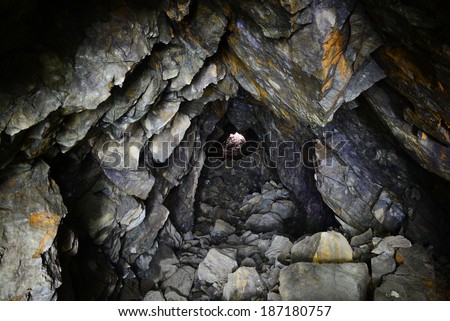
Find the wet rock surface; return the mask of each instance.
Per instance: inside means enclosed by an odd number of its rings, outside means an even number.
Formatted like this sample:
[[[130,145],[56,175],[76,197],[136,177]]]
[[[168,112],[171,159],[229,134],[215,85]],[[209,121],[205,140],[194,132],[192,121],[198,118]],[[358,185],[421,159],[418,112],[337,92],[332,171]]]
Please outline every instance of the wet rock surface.
[[[0,300],[432,300],[444,298],[449,288],[450,225],[448,197],[450,193],[449,70],[447,6],[436,0],[407,2],[373,1],[229,1],[221,0],[124,2],[120,1],[40,2],[28,1],[20,5],[8,0],[1,4],[0,70]]]

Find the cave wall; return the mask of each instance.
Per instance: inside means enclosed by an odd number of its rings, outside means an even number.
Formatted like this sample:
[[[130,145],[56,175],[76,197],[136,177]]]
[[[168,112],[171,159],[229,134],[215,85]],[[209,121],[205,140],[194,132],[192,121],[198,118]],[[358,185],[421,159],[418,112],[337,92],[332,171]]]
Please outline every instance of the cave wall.
[[[266,1],[200,0],[166,1],[81,1],[73,2],[27,0],[22,2],[2,1],[0,22],[3,36],[0,47],[2,78],[0,82],[0,200],[0,299],[56,300],[56,289],[63,283],[62,299],[121,299],[140,298],[173,271],[161,269],[158,262],[176,265],[175,251],[195,225],[195,194],[206,156],[202,147],[224,116],[253,129],[267,144],[276,143],[266,156],[276,162],[275,172],[298,206],[302,232],[316,232],[334,223],[333,215],[350,237],[371,228],[378,233],[403,233],[415,242],[431,246],[439,253],[448,253],[449,169],[449,111],[450,59],[448,47],[448,6],[442,1],[362,1],[274,0]],[[297,158],[308,159],[291,168],[286,161]],[[239,108],[239,104],[252,107],[250,113]],[[279,142],[292,141],[288,148]]]

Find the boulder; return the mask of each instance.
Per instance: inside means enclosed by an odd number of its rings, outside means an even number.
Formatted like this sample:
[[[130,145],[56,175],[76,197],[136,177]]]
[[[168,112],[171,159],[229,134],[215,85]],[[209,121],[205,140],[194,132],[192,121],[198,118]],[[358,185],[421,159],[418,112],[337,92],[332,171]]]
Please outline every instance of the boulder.
[[[233,234],[236,230],[237,229],[228,223],[220,219],[217,219],[211,232],[211,237],[216,238],[221,238],[226,237]]]
[[[237,268],[236,255],[236,250],[226,249],[218,249],[214,248],[209,250],[204,260],[200,263],[197,271],[199,280],[204,281],[211,284],[216,283],[222,283],[226,282],[228,275],[233,272],[233,270]]]
[[[396,260],[400,265],[397,269],[395,273],[384,276],[380,287],[375,289],[374,300],[417,301],[437,300],[434,269],[430,258],[426,250],[420,245],[415,245],[408,248],[402,248],[397,251]]]
[[[254,214],[249,217],[245,224],[246,228],[256,233],[275,232],[282,232],[284,228],[282,219],[277,214],[273,213],[268,213],[264,214]]]
[[[369,229],[365,232],[361,234],[357,235],[356,235],[351,238],[350,245],[354,247],[357,247],[370,242],[372,240],[373,234],[372,229]]]
[[[281,255],[285,257],[289,254],[293,245],[287,237],[280,236],[276,235],[277,236],[274,236],[270,247],[265,253],[265,257],[270,261],[268,262],[274,263],[278,258]]]
[[[195,275],[195,269],[189,266],[182,266],[166,280],[163,283],[161,288],[165,291],[164,293],[167,300],[169,300],[168,293],[172,291],[176,292],[180,295],[186,298],[188,297],[193,284],[194,279]]]
[[[384,253],[388,255],[392,256],[395,254],[395,250],[399,248],[406,248],[411,247],[411,242],[407,239],[400,235],[396,235],[398,236],[389,236],[382,239],[376,246],[372,252],[372,253],[376,254],[380,254]]]
[[[307,263],[294,263],[280,271],[280,293],[283,300],[290,301],[347,301],[364,300],[367,296],[367,292],[370,279],[366,263],[325,264]]]
[[[383,276],[394,272],[396,268],[396,263],[394,259],[395,258],[393,258],[387,254],[384,253],[371,259],[372,281],[374,285],[375,286],[379,286],[380,283]]]
[[[255,268],[251,267],[241,267],[233,273],[228,275],[228,281],[225,285],[223,291],[223,299],[228,301],[247,300],[258,298],[262,295],[263,291],[263,285],[258,273]]]
[[[330,232],[322,232],[309,236],[294,244],[291,250],[291,258],[292,262],[299,262],[330,263],[340,263],[351,262],[353,258],[353,252],[351,246],[343,235],[337,232],[332,231]]]

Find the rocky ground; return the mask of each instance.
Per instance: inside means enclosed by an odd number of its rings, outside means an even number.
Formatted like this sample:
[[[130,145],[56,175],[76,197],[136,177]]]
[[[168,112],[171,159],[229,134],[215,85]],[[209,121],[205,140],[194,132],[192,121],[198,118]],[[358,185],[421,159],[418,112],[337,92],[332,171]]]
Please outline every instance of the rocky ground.
[[[376,237],[370,229],[359,235],[349,238],[337,230],[332,229],[296,239],[285,233],[290,220],[295,214],[296,208],[282,184],[271,181],[262,185],[260,194],[256,192],[245,197],[238,212],[201,203],[200,228],[180,237],[180,245],[174,252],[164,249],[169,252],[156,265],[165,266],[165,272],[155,289],[145,295],[144,300],[306,300],[433,300],[437,299],[435,275],[429,252],[422,246],[414,245],[402,235],[381,237]]]

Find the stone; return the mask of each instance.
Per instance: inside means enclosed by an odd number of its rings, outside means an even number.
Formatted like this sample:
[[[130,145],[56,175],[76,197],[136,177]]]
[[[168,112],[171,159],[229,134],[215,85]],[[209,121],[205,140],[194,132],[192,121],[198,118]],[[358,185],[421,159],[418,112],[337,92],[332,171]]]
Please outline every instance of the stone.
[[[236,245],[237,251],[237,258],[238,262],[242,262],[245,258],[252,257],[253,257],[254,259],[255,255],[259,255],[259,251],[257,247],[255,246],[249,245],[245,245],[241,244],[237,246]]]
[[[400,235],[396,235],[398,236],[389,236],[382,239],[380,243],[378,243],[374,249],[373,248],[372,253],[376,254],[380,254],[385,253],[391,257],[395,254],[395,250],[399,248],[406,248],[411,247],[411,242],[407,239]]]
[[[170,5],[165,11],[167,15],[171,20],[180,21],[187,15],[189,14],[191,2],[190,0],[183,0],[176,3],[170,3]]]
[[[167,208],[161,204],[160,195],[155,195],[150,198],[149,206],[144,219],[137,227],[129,231],[124,235],[123,244],[122,255],[128,262],[132,263],[139,255],[148,251],[152,248],[159,232],[164,226],[169,216],[169,212]]]
[[[226,74],[226,70],[224,69],[222,64],[209,62],[204,65],[190,85],[185,87],[181,91],[181,93],[186,100],[191,101],[198,99],[203,96],[205,90],[208,86],[212,84],[216,84],[224,78]]]
[[[384,253],[371,259],[372,281],[375,287],[379,286],[383,277],[388,274],[393,273],[397,267],[394,258]]]
[[[220,238],[218,239],[232,235],[236,230],[237,229],[226,222],[220,219],[217,219],[211,232],[211,236],[214,238]]]
[[[348,301],[365,300],[367,297],[368,286],[370,281],[367,265],[363,263],[351,263],[337,264],[331,263],[327,264],[305,263],[294,263],[287,267],[282,269],[280,273],[280,293],[283,300],[290,301]]]
[[[393,233],[397,232],[400,228],[405,216],[401,205],[397,203],[393,203],[390,195],[386,191],[382,191],[377,201],[373,207],[372,212],[377,221],[389,232]]]
[[[170,86],[171,91],[176,91],[180,90],[187,85],[191,84],[195,76],[203,65],[205,60],[216,52],[222,36],[225,32],[227,24],[227,19],[223,10],[214,3],[210,2],[202,2],[191,16],[188,26],[184,29],[178,44],[182,49],[175,62],[178,66],[179,70],[176,75],[172,80]],[[173,54],[166,55],[172,58],[178,56]]]
[[[383,24],[390,20],[390,27],[384,29],[387,34],[392,34],[395,29],[400,41],[396,46],[384,46],[377,55],[377,60],[385,71],[389,82],[388,92],[374,88],[368,95],[375,112],[379,115],[407,152],[422,166],[428,170],[448,180],[449,174],[447,161],[435,162],[439,157],[438,152],[442,147],[443,153],[448,153],[448,135],[437,125],[440,118],[447,120],[449,116],[445,109],[448,98],[445,94],[444,100],[437,99],[443,88],[442,78],[430,78],[436,69],[440,69],[438,61],[431,63],[428,69],[424,68],[422,64],[417,61],[418,57],[413,52],[424,45],[424,39],[435,30],[422,8],[415,8],[405,5],[395,8],[394,15],[399,18],[391,20],[392,14],[387,14],[389,4],[386,2],[382,4],[370,1],[369,7],[375,11],[377,16],[382,17]],[[407,45],[408,40],[418,38],[409,28],[410,24],[423,26],[428,25],[430,29],[418,39],[413,47]],[[409,103],[404,108],[404,113],[396,113],[397,97]],[[419,59],[426,59],[427,54],[423,53]],[[418,131],[410,131],[414,126]],[[409,75],[414,72],[413,80]],[[431,135],[436,139],[429,139]],[[437,51],[435,55],[441,55]],[[430,53],[435,51],[430,49]],[[430,79],[427,83],[426,79]]]
[[[365,232],[361,234],[357,235],[356,235],[351,238],[350,245],[354,247],[357,247],[370,242],[371,241],[373,237],[373,233],[371,229],[369,229]]]
[[[172,248],[179,248],[182,246],[183,242],[183,238],[182,236],[173,225],[170,220],[171,219],[168,219],[163,227],[158,234],[158,238],[160,243],[168,246]]]
[[[204,153],[201,152],[193,167],[190,171],[184,178],[183,182],[176,186],[168,196],[166,199],[165,203],[171,214],[171,220],[177,230],[184,234],[185,233],[192,231],[194,224],[194,210],[195,194],[197,189],[198,181],[204,162]]]
[[[390,274],[383,277],[381,285],[375,289],[374,300],[415,301],[421,301],[436,300],[436,287],[434,269],[427,251],[420,245],[415,245],[408,248],[400,248],[397,252],[399,257],[396,259],[402,263],[397,269],[394,274]]]
[[[270,248],[264,253],[265,257],[270,261],[268,262],[274,263],[278,258],[281,255],[285,257],[289,255],[290,252],[293,245],[287,237],[280,236],[276,235],[275,237],[274,235]]]
[[[70,116],[66,117],[66,125],[56,134],[55,141],[60,147],[63,152],[66,152],[73,148],[76,144],[78,142],[85,138],[92,126],[98,122],[102,116],[111,106],[108,104],[101,104],[97,109],[93,110],[85,110],[78,113],[71,114]]]
[[[166,126],[163,131],[159,134],[153,136],[151,142],[150,147],[150,151],[154,160],[157,162],[162,163],[166,161],[178,145],[182,140],[186,131],[191,124],[191,122],[188,116],[180,112],[178,112],[174,117],[170,125]]]
[[[268,275],[267,280],[265,280],[267,288],[269,291],[273,291],[279,284],[279,280],[280,272],[282,267],[280,267],[273,265],[275,266],[270,267],[268,271]]]
[[[278,200],[272,204],[271,212],[275,213],[279,215],[281,219],[285,220],[292,217],[294,214],[295,210],[295,206],[293,202],[289,200]]]
[[[408,188],[408,183],[415,180],[410,171],[408,163],[395,147],[395,142],[387,140],[381,133],[375,121],[371,122],[367,119],[363,119],[355,113],[349,110],[341,109],[335,115],[334,121],[325,128],[325,132],[333,132],[333,136],[321,133],[326,137],[323,142],[316,143],[315,153],[319,160],[315,177],[317,187],[325,202],[335,213],[338,220],[345,232],[353,236],[363,233],[369,228],[386,233],[398,233],[407,216],[401,200],[405,198],[405,192]],[[371,147],[380,144],[386,147],[382,150],[375,150]],[[394,175],[398,178],[393,182],[390,178]],[[373,205],[378,203],[379,207],[374,210]],[[342,121],[347,125],[337,126]],[[325,146],[335,146],[331,148]],[[380,221],[375,217],[379,217]]]
[[[251,267],[240,267],[233,273],[228,275],[228,280],[224,287],[223,292],[223,299],[227,301],[238,301],[249,300],[257,298],[261,296],[263,292],[263,287],[262,282],[255,268]]]
[[[353,258],[353,252],[350,245],[343,235],[337,232],[332,231],[330,232],[323,232],[317,233],[311,236],[308,236],[293,245],[291,252],[291,258],[292,262],[299,262],[330,263],[341,263],[352,262]]]
[[[162,71],[160,65],[152,59],[148,63],[144,63],[138,68],[129,81],[126,81],[120,90],[115,91],[102,105],[108,110],[101,118],[101,122],[114,124],[120,126],[133,123],[141,119],[148,112],[149,106],[153,104],[158,98],[168,84],[163,79]]]
[[[246,231],[241,235],[240,240],[241,240],[243,244],[250,245],[259,245],[260,241],[261,243],[260,236],[257,234],[252,233],[252,231]]]
[[[167,301],[187,301],[186,297],[183,296],[178,293],[174,290],[171,289],[166,291],[165,296]]]
[[[178,111],[180,106],[181,102],[176,96],[172,94],[167,96],[160,102],[154,106],[152,108],[147,114],[145,118],[141,122],[146,134],[147,138],[151,138],[155,134],[159,134],[166,125],[171,121]]]
[[[147,171],[118,170],[110,168],[103,168],[104,173],[108,178],[111,181],[120,189],[129,195],[138,197],[143,200],[147,198],[155,182],[155,178]]]
[[[181,296],[186,298],[188,297],[194,281],[195,273],[195,269],[189,266],[182,266],[166,280],[163,283],[161,288],[164,290],[164,294],[167,300],[171,300],[169,294],[171,291],[176,293]]]
[[[230,35],[227,40],[230,47],[229,61],[230,69],[235,71],[236,79],[246,91],[272,109],[276,116],[286,119],[283,114],[288,115],[293,122],[323,125],[331,120],[333,114],[344,101],[357,96],[385,75],[381,72],[373,73],[362,63],[369,59],[368,55],[382,43],[371,28],[366,28],[367,24],[362,8],[353,11],[353,3],[341,3],[338,16],[330,4],[319,3],[315,6],[311,23],[298,30],[295,25],[291,25],[288,12],[271,2],[256,6],[250,3],[241,2],[241,9],[249,14],[253,19],[238,18],[233,24],[232,29],[248,31]],[[281,41],[266,42],[267,37],[278,39],[282,37],[289,39],[286,43]],[[365,81],[351,80],[357,76],[359,68],[364,76],[358,76]],[[286,18],[274,18],[286,14]],[[343,32],[346,27],[351,32]],[[349,84],[357,85],[349,88]]]
[[[441,130],[435,115],[442,115],[442,109],[429,101],[425,104],[421,103],[416,107],[420,112],[413,111],[410,106],[411,102],[409,94],[405,97],[389,86],[380,84],[372,87],[364,95],[372,109],[395,137],[403,149],[419,164],[424,168],[448,180],[449,174],[448,158],[442,159],[443,155],[448,153],[448,146],[446,134],[436,132]],[[444,215],[436,204],[427,196],[428,192],[416,187],[406,189],[405,203],[411,213],[406,234],[410,239],[424,244],[429,242],[436,248],[442,247],[446,242],[438,241],[448,235],[447,224],[440,223],[436,218]],[[401,56],[406,54],[403,50],[391,52],[398,61],[402,60]],[[409,71],[416,64],[408,58],[405,66]],[[407,85],[403,87],[416,92],[420,89]],[[405,106],[405,111],[398,111],[396,106]],[[438,139],[430,139],[430,131],[434,132],[432,137],[441,137]],[[429,95],[422,92],[420,100]],[[420,114],[426,115],[426,122]],[[394,82],[398,81],[390,75]],[[397,68],[395,63],[391,66]],[[429,97],[425,100],[434,99]],[[431,112],[430,108],[435,110]]]
[[[355,262],[363,262],[367,263],[372,259],[373,255],[371,252],[372,249],[373,248],[366,244],[363,244],[362,246],[355,248],[354,247],[353,258]]]
[[[256,267],[257,265],[254,259],[248,257],[243,260],[242,259],[241,266],[246,267]]]
[[[150,53],[157,39],[147,37],[146,31],[158,33],[145,17],[151,17],[155,14],[146,10],[118,14],[113,17],[109,15],[107,20],[90,24],[73,55],[70,62],[50,50],[41,53],[40,62],[42,69],[41,76],[44,82],[29,98],[25,95],[18,98],[9,116],[6,131],[9,135],[13,135],[34,125],[43,120],[51,113],[62,108],[67,114],[95,108],[110,96],[110,86],[122,86],[126,75],[132,67]]]
[[[144,297],[143,301],[165,301],[165,299],[163,295],[160,291],[153,291],[155,290],[147,292],[145,296]]]
[[[229,274],[233,272],[233,270],[237,268],[236,255],[236,250],[214,249],[209,250],[204,260],[200,263],[197,271],[199,280],[207,282],[211,284],[216,283],[225,283],[227,279]]]
[[[252,214],[248,219],[245,224],[246,228],[256,233],[273,232],[282,232],[284,228],[282,219],[278,215],[274,213],[268,213],[264,214]]]
[[[157,285],[164,281],[169,279],[178,269],[180,262],[171,248],[164,245],[158,245],[157,249],[150,255],[142,254],[136,261],[136,271],[137,277],[141,279],[141,283],[140,288],[144,293],[152,289]],[[140,257],[146,257],[146,260],[141,260],[144,262],[140,262]]]
[[[381,276],[380,299],[433,298],[434,284],[440,290],[446,287],[445,272],[435,282],[426,277],[427,288],[420,287],[416,277],[390,273],[393,258],[401,269],[406,263],[401,253],[410,248],[394,247],[369,235],[402,235],[414,244],[427,244],[437,267],[445,267],[441,260],[450,253],[450,204],[446,201],[450,192],[450,84],[448,45],[444,36],[447,25],[443,1],[336,0],[203,1],[120,1],[119,7],[104,0],[84,1],[82,5],[69,2],[27,1],[21,4],[6,0],[0,5],[2,38],[0,45],[2,78],[0,82],[0,298],[55,300],[71,300],[141,300],[149,290],[158,290],[183,264],[197,269],[213,246],[234,249],[236,263],[254,265],[270,293],[278,293],[278,270],[290,264],[290,254],[279,253],[273,236],[298,237],[338,228],[352,243],[355,261],[373,263],[376,285]],[[223,299],[223,284],[196,280],[188,299]],[[212,227],[219,218],[237,230],[228,237],[211,237]],[[224,152],[219,145],[237,132],[249,143]],[[314,261],[315,253],[334,251],[302,239],[309,248],[307,261]],[[182,300],[187,298],[171,286],[165,293],[168,300]],[[36,229],[27,223],[28,218],[46,221]],[[63,226],[58,225],[67,211]],[[51,168],[40,166],[44,160]]]
[[[135,278],[127,278],[123,280],[123,284],[118,295],[118,299],[122,301],[129,301],[133,299],[141,301],[143,298],[139,290],[139,284],[137,279]]]
[[[48,176],[50,167],[42,161],[36,160],[33,165],[25,164],[16,164],[0,172],[0,200],[2,205],[0,209],[0,281],[0,300],[53,300],[57,298],[56,290],[61,284],[60,268],[56,249],[52,250],[52,245],[57,233],[60,222],[67,212],[57,184]],[[56,275],[51,271],[57,271]]]
[[[267,296],[267,301],[282,301],[282,298],[280,294],[273,292],[269,292]]]
[[[111,168],[117,170],[131,170],[135,171],[142,170],[142,161],[140,165],[140,156],[143,151],[147,141],[146,134],[138,122],[121,126],[108,127],[95,141],[89,141],[92,147],[92,151],[95,157],[102,168]]]

